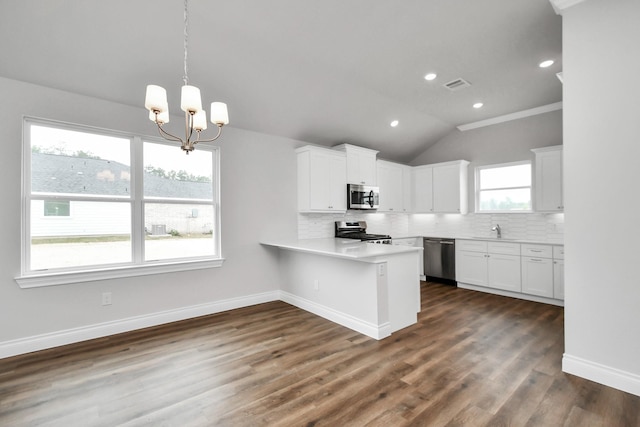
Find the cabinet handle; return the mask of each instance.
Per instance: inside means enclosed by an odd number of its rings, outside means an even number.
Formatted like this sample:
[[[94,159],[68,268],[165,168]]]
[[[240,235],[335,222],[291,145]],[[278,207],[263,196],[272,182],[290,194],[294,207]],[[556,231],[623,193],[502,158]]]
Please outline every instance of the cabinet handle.
[[[542,259],[540,259],[530,258],[530,261],[537,262],[542,262]]]
[[[542,250],[536,250],[532,249],[529,251],[533,252],[538,253],[542,252]]]

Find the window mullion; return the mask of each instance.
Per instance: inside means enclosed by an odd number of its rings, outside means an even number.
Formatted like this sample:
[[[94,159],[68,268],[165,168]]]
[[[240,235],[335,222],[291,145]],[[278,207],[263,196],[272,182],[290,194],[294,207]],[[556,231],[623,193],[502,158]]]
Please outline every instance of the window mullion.
[[[132,169],[132,199],[133,203],[132,216],[132,258],[135,264],[141,264],[144,259],[144,240],[145,236],[144,223],[144,207],[142,201],[144,197],[143,168],[144,161],[143,156],[143,143],[141,137],[135,136],[132,140],[132,144],[131,151],[133,168]]]

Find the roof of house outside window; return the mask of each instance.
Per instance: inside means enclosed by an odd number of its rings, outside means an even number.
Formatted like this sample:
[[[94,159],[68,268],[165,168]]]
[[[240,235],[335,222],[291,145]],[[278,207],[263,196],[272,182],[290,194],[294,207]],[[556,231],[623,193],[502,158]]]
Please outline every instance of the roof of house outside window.
[[[131,174],[129,166],[109,160],[40,153],[32,153],[32,176],[31,180],[32,192],[40,193],[124,196],[129,196],[131,191]],[[145,195],[149,197],[192,199],[204,199],[211,200],[213,196],[211,183],[188,181],[167,178],[145,172],[144,177]]]

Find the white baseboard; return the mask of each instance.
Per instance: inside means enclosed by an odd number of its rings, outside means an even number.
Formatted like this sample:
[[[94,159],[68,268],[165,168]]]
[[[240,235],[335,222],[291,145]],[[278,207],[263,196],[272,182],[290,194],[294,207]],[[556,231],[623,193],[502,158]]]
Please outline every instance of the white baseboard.
[[[457,282],[457,287],[464,289],[472,290],[504,296],[531,301],[544,303],[559,306],[564,306],[564,301],[552,298],[543,297],[539,296],[504,290],[459,282]]]
[[[213,302],[177,309],[108,322],[45,334],[10,341],[0,342],[0,359],[41,350],[121,333],[187,319],[278,300],[280,291],[272,291],[263,293]]]
[[[389,322],[378,325],[356,318],[352,316],[325,306],[284,291],[280,291],[280,300],[299,308],[361,333],[375,339],[379,340],[391,335],[391,326]]]
[[[578,376],[607,386],[640,396],[640,375],[627,372],[591,361],[564,353],[562,361],[562,368],[563,372]]]

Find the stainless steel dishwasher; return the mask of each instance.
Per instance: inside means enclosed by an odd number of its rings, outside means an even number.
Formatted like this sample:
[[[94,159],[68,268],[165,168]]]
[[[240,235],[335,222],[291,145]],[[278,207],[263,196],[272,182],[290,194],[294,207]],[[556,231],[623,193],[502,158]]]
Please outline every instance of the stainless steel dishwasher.
[[[426,237],[424,239],[424,262],[425,276],[434,278],[443,279],[450,281],[455,281],[455,239]]]

